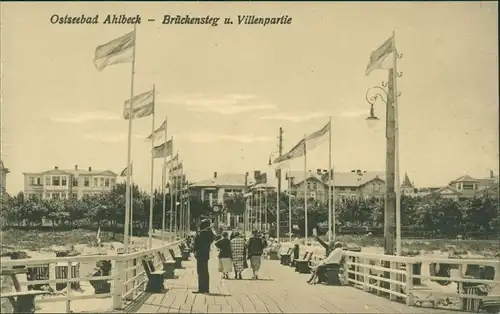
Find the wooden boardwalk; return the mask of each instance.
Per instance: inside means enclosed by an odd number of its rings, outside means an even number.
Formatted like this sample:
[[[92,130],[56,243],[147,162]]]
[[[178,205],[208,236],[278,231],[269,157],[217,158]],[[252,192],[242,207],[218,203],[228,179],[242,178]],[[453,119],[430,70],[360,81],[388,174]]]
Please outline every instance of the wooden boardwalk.
[[[251,280],[251,270],[246,270],[243,274],[243,280],[222,280],[220,275],[217,271],[217,259],[214,254],[209,262],[210,272],[210,295],[192,294],[197,288],[197,281],[195,263],[193,256],[189,262],[183,262],[184,269],[176,270],[177,279],[166,280],[167,293],[157,294],[144,293],[127,311],[141,313],[453,313],[458,312],[434,309],[411,307],[346,286],[307,285],[306,281],[309,275],[296,273],[289,267],[280,265],[279,261],[263,260],[260,273],[259,280]]]

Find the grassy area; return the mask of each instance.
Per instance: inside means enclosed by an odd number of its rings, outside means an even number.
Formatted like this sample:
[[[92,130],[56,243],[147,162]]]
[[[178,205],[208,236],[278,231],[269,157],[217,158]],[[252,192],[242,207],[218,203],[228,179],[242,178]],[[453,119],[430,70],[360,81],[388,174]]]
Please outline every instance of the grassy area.
[[[14,229],[9,229],[1,231],[2,247],[2,251],[8,249],[39,250],[45,248],[49,248],[54,245],[59,246],[69,246],[77,244],[87,244],[96,238],[96,231],[81,229],[76,229],[68,231],[50,231],[30,230],[30,231]],[[102,242],[112,241],[112,233],[102,232],[101,237]]]

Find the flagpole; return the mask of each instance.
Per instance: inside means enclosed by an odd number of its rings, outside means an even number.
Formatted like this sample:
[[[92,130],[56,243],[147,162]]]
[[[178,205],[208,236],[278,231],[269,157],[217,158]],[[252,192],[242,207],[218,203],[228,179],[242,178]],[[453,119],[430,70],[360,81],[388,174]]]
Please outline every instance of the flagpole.
[[[305,243],[307,246],[308,238],[308,217],[307,198],[307,194],[308,190],[307,185],[307,178],[308,180],[307,173],[307,150],[306,139],[306,135],[304,135],[304,144],[303,142],[304,148],[304,193],[305,191],[304,199],[305,219]]]
[[[267,177],[266,179],[266,188],[264,196],[265,200],[265,205],[264,212],[265,210],[264,217],[264,227],[265,232],[268,232],[268,200],[267,196],[268,192],[267,187]]]
[[[166,191],[165,187],[166,183],[166,148],[165,146],[162,171],[163,182],[162,185],[163,196],[162,213],[162,232],[161,230],[162,246],[164,246],[165,245],[164,240],[164,233],[166,222],[165,223],[166,217]],[[168,125],[167,123],[168,115],[165,119],[164,138],[166,143],[167,141],[167,129]],[[172,142],[172,146],[173,144],[173,140]]]
[[[179,224],[179,229],[181,237],[184,231],[184,212],[183,187],[183,169],[181,170],[180,189],[180,205]]]
[[[292,220],[291,196],[291,167],[289,164],[288,183],[288,200],[289,218],[289,241],[291,244],[292,238]]]
[[[401,255],[401,193],[400,189],[399,154],[399,129],[398,106],[397,77],[398,77],[397,67],[397,63],[398,53],[396,48],[395,35],[395,31],[393,31],[393,45],[394,49],[393,56],[394,67],[393,74],[393,90],[394,94],[393,99],[394,110],[395,132],[395,177],[396,211],[396,253],[398,256]]]
[[[257,217],[258,219],[258,230],[261,231],[262,229],[262,191],[260,188],[258,191],[259,200],[258,215]]]
[[[132,54],[131,80],[130,97],[131,100],[130,105],[129,118],[128,137],[127,160],[127,165],[130,166],[131,164],[131,151],[132,133],[132,129],[133,107],[134,105],[132,100],[134,95],[134,80],[135,64],[136,44],[137,46],[136,37],[136,24],[134,24],[134,42]],[[124,251],[129,253],[129,230],[131,202],[130,195],[131,197],[131,177],[130,172],[127,173],[126,196],[125,212],[124,235]]]
[[[154,194],[153,196],[154,189],[154,156],[154,146],[155,138],[153,135],[151,142],[151,162],[150,185],[150,197],[149,220],[149,235],[148,248],[151,249],[152,247],[153,221]],[[155,131],[155,86],[153,83],[153,101],[152,124],[152,135]]]
[[[172,158],[170,162],[170,169],[169,173],[170,181],[170,190],[169,188],[170,196],[170,210],[169,229],[170,235],[172,235],[173,229],[173,218],[174,202],[173,193],[174,189],[173,182],[173,162]],[[173,149],[174,145],[173,140],[173,136],[171,136],[172,150],[172,155],[173,153]],[[177,156],[173,157],[177,158]]]
[[[332,141],[331,120],[331,115],[329,121],[330,125],[329,130],[329,149],[328,170],[328,240],[332,242],[332,232],[333,234],[332,227],[332,188],[331,184],[332,178]]]
[[[177,212],[178,192],[178,179],[174,172],[172,174],[174,179],[175,185],[175,192],[174,197],[175,195],[174,210],[174,221],[175,239],[177,240],[178,231],[177,218]],[[175,171],[179,170],[177,169],[179,165],[179,159],[177,159],[176,164]],[[179,153],[177,150],[177,157]]]
[[[130,245],[131,246],[132,246],[133,238],[133,224],[134,220],[133,215],[134,214],[133,209],[133,188],[131,188],[130,193],[130,235],[131,235],[129,239]],[[131,166],[128,172],[130,172],[131,180],[133,186],[133,161],[131,161]]]

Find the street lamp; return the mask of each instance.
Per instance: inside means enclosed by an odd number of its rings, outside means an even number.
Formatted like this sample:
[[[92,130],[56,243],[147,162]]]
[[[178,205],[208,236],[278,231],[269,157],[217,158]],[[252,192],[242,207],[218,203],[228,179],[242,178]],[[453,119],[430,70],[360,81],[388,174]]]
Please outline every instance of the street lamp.
[[[379,99],[384,103],[387,105],[387,91],[381,87],[377,86],[375,86],[368,89],[365,96],[366,97],[366,101],[370,104],[370,115],[365,119],[370,129],[373,129],[377,123],[380,119],[375,115],[374,110],[374,106],[378,99]]]
[[[379,119],[374,112],[374,105],[379,100],[383,102],[386,106],[386,179],[386,187],[384,213],[384,254],[394,255],[395,251],[395,245],[400,249],[400,214],[397,203],[397,197],[395,189],[396,182],[396,119],[394,101],[389,101],[390,93],[393,92],[391,83],[382,83],[382,86],[388,87],[389,92],[379,86],[375,86],[368,89],[365,96],[367,101],[370,105],[370,114],[366,119],[369,127],[373,128],[376,123]],[[391,78],[393,71],[392,68],[389,72],[389,77]],[[395,238],[394,233],[396,233],[396,243],[394,243]],[[396,219],[396,229],[395,226],[395,221]]]

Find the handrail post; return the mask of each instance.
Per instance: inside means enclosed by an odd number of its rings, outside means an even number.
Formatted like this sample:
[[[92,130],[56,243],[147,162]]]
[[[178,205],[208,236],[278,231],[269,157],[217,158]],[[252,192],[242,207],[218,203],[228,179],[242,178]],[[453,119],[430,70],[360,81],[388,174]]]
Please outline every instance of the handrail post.
[[[406,287],[405,291],[406,297],[406,305],[411,306],[413,305],[413,263],[407,261],[406,266],[406,276],[405,274],[406,280]]]
[[[123,307],[122,295],[123,289],[123,283],[122,278],[124,274],[123,270],[124,268],[124,261],[122,260],[116,260],[115,265],[115,266],[112,271],[113,273],[113,281],[112,279],[113,286],[113,309],[116,310],[121,310]]]
[[[368,258],[362,258],[364,266],[363,267],[363,282],[364,280],[363,290],[366,292],[370,292],[371,290],[372,289],[368,286],[370,283],[370,276],[369,278],[370,272],[370,266],[369,268],[370,262]]]
[[[399,292],[398,289],[401,286],[395,283],[397,280],[397,275],[394,271],[394,270],[398,270],[398,263],[393,261],[390,262],[390,267],[391,271],[390,272],[390,276],[389,276],[391,281],[390,284],[390,290],[391,292],[389,298],[392,302],[393,301],[397,300],[397,296],[392,293],[393,292]]]

